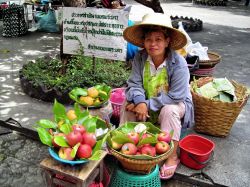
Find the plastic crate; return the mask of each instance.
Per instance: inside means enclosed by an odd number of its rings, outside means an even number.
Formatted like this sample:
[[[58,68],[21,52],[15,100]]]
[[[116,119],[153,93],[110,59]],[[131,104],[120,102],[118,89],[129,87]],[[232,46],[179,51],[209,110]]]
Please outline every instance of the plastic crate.
[[[157,164],[156,166],[152,172],[148,174],[144,175],[142,174],[128,173],[124,171],[120,168],[118,167],[113,175],[111,179],[110,186],[111,187],[131,187],[129,186],[138,187],[159,187],[161,186],[161,182],[159,176],[159,167]]]

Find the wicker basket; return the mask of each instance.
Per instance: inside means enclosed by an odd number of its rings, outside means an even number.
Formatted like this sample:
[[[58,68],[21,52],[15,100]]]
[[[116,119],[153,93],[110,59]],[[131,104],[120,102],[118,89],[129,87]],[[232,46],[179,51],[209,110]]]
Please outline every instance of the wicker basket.
[[[218,64],[220,62],[221,58],[222,57],[218,54],[214,52],[209,51],[208,54],[209,60],[199,60],[199,69],[207,68],[211,68]]]
[[[237,98],[237,102],[224,102],[217,100],[213,100],[202,96],[198,94],[193,91],[193,86],[194,82],[192,80],[191,85],[191,91],[193,99],[194,104],[195,120],[195,125],[194,127],[195,131],[206,134],[214,136],[222,137],[226,137],[230,132],[231,128],[246,102],[247,102],[248,98],[247,88],[244,86],[234,81],[231,82],[235,88],[235,93]],[[203,78],[198,79],[198,87],[203,85],[212,80],[211,77]]]
[[[171,142],[169,151],[154,159],[147,160],[145,159],[138,159],[130,158],[126,157],[114,150],[110,148],[109,149],[110,153],[119,160],[123,168],[124,169],[129,172],[139,173],[144,174],[149,174],[154,167],[161,162],[167,159],[172,152],[173,152],[174,146],[173,142]]]

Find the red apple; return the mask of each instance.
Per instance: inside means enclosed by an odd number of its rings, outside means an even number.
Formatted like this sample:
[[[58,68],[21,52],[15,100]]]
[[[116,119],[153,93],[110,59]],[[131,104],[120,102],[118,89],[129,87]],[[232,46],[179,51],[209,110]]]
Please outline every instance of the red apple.
[[[111,140],[111,145],[113,149],[118,150],[122,147],[123,144],[120,144],[118,143],[113,140]]]
[[[52,139],[52,143],[55,148],[59,148],[61,147],[57,144],[56,143],[54,140],[56,136],[61,136],[65,137],[65,134],[63,133],[57,133],[56,135],[55,133]]]
[[[163,141],[167,143],[168,143],[172,140],[171,139],[170,133],[169,133],[165,131],[166,132],[163,132],[159,133],[157,138],[159,142],[160,141]]]
[[[150,145],[145,145],[147,146],[143,146],[141,149],[141,154],[145,154],[151,156],[156,156],[156,151],[155,147],[154,147]]]
[[[78,143],[82,142],[82,134],[79,132],[72,131],[71,133],[70,131],[70,133],[66,135],[66,137],[68,144],[72,147],[76,145]]]
[[[139,151],[140,152],[142,147],[144,146],[142,145],[138,146],[137,147],[137,151]]]
[[[135,155],[137,152],[137,147],[132,143],[126,143],[122,146],[121,151],[122,153],[128,155]]]
[[[144,133],[146,134],[143,134],[141,139],[146,139],[144,138],[152,137],[152,135],[150,134]]]
[[[140,151],[141,151],[142,147],[147,146],[151,146],[151,144],[147,143],[148,144],[143,144],[139,146],[137,146],[137,150]]]
[[[155,146],[157,155],[158,154],[162,154],[168,151],[170,148],[169,144],[163,141],[158,142]]]
[[[81,144],[78,149],[76,155],[77,153],[77,157],[84,159],[88,159],[87,158],[91,157],[92,153],[92,149],[90,145],[86,144]]]
[[[68,147],[61,147],[59,150],[58,155],[59,157],[65,160],[72,160],[75,158],[71,157],[71,154],[72,148]]]
[[[133,141],[135,145],[139,142],[140,137],[138,133],[134,132],[130,132],[129,134],[128,132],[128,138],[132,140]]]
[[[86,132],[86,130],[84,126],[77,124],[76,124],[72,125],[72,127],[73,131],[78,132],[80,132],[82,134]]]
[[[96,142],[96,137],[95,133],[92,133],[86,132],[82,135],[83,139],[82,140],[82,144],[87,144],[91,146],[93,148],[95,146]]]
[[[141,155],[141,153],[142,152],[138,151],[137,150],[136,155]]]

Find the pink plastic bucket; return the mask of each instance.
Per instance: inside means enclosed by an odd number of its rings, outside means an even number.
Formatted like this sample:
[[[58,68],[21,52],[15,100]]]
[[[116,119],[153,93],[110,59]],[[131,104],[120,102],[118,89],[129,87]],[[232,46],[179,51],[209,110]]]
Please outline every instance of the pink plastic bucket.
[[[113,111],[112,115],[114,116],[112,117],[119,118],[120,116],[120,110],[122,105],[126,99],[125,94],[125,89],[127,89],[123,87],[121,88],[116,88],[111,91],[110,101],[112,106]]]

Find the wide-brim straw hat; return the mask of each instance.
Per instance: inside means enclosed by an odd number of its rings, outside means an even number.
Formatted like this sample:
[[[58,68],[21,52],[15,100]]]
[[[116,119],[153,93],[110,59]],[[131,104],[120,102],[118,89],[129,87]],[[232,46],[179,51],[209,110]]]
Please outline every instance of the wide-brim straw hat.
[[[147,26],[160,26],[166,28],[167,28],[167,34],[170,38],[170,42],[169,47],[172,49],[177,50],[182,48],[186,45],[187,41],[185,34],[181,31],[172,27],[172,23],[170,18],[171,17],[161,13],[150,13],[145,15],[144,15],[141,22],[139,22],[132,26],[126,28],[123,33],[123,36],[125,40],[139,47],[144,48],[144,33],[143,29]]]

